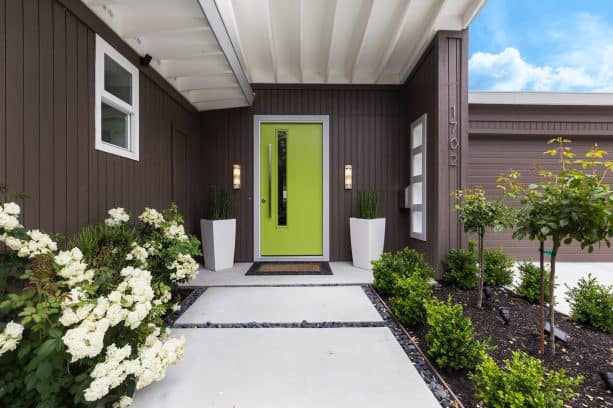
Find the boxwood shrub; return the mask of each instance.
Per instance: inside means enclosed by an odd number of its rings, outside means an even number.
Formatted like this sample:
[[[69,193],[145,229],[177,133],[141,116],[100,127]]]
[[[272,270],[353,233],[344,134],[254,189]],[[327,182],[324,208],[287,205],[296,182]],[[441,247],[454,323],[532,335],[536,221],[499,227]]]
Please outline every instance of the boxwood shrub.
[[[539,303],[540,299],[540,267],[530,262],[524,261],[518,266],[518,270],[520,278],[520,283],[515,288],[516,293],[523,298],[532,303]],[[545,270],[545,301],[549,302],[549,273]]]
[[[444,302],[434,298],[425,304],[426,318],[429,329],[426,335],[427,353],[440,367],[448,371],[454,371],[464,369],[472,370],[483,356],[487,349],[486,343],[478,341],[475,337],[475,333],[471,319],[463,314],[463,307],[459,304],[454,304],[450,297]]]
[[[386,253],[382,254],[381,258],[373,262],[374,287],[380,293],[384,295],[392,295],[397,278],[408,277],[417,274],[425,278],[431,278],[434,274],[434,270],[426,262],[423,254],[411,248],[405,248],[395,253]]]
[[[486,286],[503,287],[513,283],[513,270],[514,258],[507,256],[503,251],[501,247],[495,250],[484,250],[484,282]]]
[[[514,351],[511,360],[505,360],[502,367],[498,366],[491,356],[485,356],[483,360],[476,368],[475,373],[470,375],[475,383],[475,392],[484,407],[511,408],[539,407],[556,408],[564,408],[566,402],[573,398],[576,394],[574,390],[583,380],[582,376],[574,377],[568,377],[563,369],[559,371],[545,369],[541,361],[535,358],[531,357],[520,351]]]
[[[467,249],[451,249],[448,254],[447,258],[444,262],[444,269],[443,280],[450,285],[463,289],[470,289],[475,287],[478,281],[479,268],[478,267],[478,256],[475,248],[476,242],[471,240]]]
[[[613,334],[613,286],[609,286],[598,284],[596,279],[590,274],[587,279],[582,277],[578,282],[577,286],[572,288],[567,287],[567,300],[571,307],[571,319],[577,322],[588,325],[595,329],[609,334]]]
[[[402,324],[408,327],[413,326],[423,321],[425,317],[425,302],[432,298],[431,286],[428,278],[416,273],[410,276],[398,278],[393,289],[393,296],[390,300],[390,304],[393,312]]]

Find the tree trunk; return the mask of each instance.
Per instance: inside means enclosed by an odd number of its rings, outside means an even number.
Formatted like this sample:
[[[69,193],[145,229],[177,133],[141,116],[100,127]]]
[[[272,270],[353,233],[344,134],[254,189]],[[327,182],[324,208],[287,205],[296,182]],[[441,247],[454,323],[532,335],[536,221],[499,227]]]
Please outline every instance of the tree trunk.
[[[484,276],[484,232],[485,231],[481,230],[478,235],[478,241],[479,263],[479,277],[478,286],[477,301],[476,305],[478,309],[482,307]]]
[[[554,292],[555,282],[555,263],[559,244],[554,242],[552,250],[550,270],[549,291],[549,300],[550,304],[549,311],[550,335],[549,337],[550,345],[550,351],[552,355],[555,355],[555,312],[554,308],[555,302]]]
[[[540,306],[539,337],[539,354],[544,354],[544,336],[545,314],[545,287],[544,283],[545,279],[544,258],[544,241],[541,240],[539,249],[540,255]]]

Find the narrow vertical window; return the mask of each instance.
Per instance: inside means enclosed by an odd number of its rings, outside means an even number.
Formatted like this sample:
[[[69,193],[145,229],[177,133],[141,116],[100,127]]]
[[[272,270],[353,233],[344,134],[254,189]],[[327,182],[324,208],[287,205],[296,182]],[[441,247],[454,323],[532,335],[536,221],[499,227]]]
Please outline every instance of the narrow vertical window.
[[[427,191],[426,176],[427,176],[426,155],[427,131],[426,133],[427,115],[424,114],[411,124],[410,135],[410,181],[411,185],[410,194],[411,197],[410,202],[410,237],[425,241],[427,228],[426,219],[426,199]]]
[[[287,201],[288,197],[287,180],[287,132],[284,130],[277,131],[278,157],[277,163],[278,173],[278,198],[277,202],[278,210],[278,219],[277,226],[287,226]]]
[[[96,133],[95,147],[98,150],[135,160],[139,160],[139,92],[138,88],[139,74],[138,68],[131,63],[99,36],[96,36],[96,62],[95,71],[96,99],[95,103]]]

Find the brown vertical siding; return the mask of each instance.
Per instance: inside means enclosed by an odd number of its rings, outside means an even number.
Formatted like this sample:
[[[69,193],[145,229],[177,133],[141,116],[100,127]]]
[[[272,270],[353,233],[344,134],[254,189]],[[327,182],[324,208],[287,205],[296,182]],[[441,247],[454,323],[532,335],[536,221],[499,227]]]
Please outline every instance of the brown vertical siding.
[[[401,87],[337,86],[322,86],[260,85],[254,87],[256,94],[255,103],[252,108],[234,109],[206,112],[202,114],[202,124],[205,137],[204,152],[206,166],[205,177],[207,185],[231,186],[231,166],[235,163],[241,164],[242,174],[242,188],[234,192],[233,209],[238,221],[236,259],[240,261],[251,261],[253,257],[253,114],[330,115],[330,255],[332,260],[351,260],[349,237],[349,217],[355,215],[356,197],[360,189],[374,189],[380,192],[380,213],[387,218],[386,250],[396,250],[406,245],[408,233],[408,213],[399,209],[398,193],[401,187],[407,183],[408,173],[406,154],[408,148],[406,106]],[[354,189],[349,191],[344,190],[343,177],[343,164],[353,164]]]
[[[543,152],[548,149],[546,141],[555,136],[564,136],[573,140],[572,147],[580,157],[596,143],[602,148],[613,154],[613,134],[608,126],[613,127],[613,108],[599,107],[570,107],[470,105],[470,144],[468,185],[482,185],[491,196],[499,196],[501,191],[495,187],[498,175],[513,169],[519,171],[525,178],[525,182],[536,182],[540,177],[534,173],[536,165],[554,169],[558,167],[557,159],[544,156]],[[528,240],[513,240],[510,231],[486,235],[486,246],[492,248],[502,246],[505,252],[519,259],[538,259],[537,244]],[[558,254],[561,261],[613,261],[613,250],[604,246],[595,250],[591,255],[576,244],[562,247]],[[608,182],[613,184],[613,176],[609,176]]]
[[[0,184],[6,184],[11,191],[24,191],[30,198],[24,202],[24,220],[26,226],[69,235],[88,223],[97,222],[104,218],[107,208],[120,205],[136,213],[146,206],[161,208],[176,200],[186,217],[189,230],[195,232],[201,215],[202,199],[202,161],[199,154],[202,150],[198,116],[193,110],[189,110],[149,73],[140,75],[140,161],[129,160],[94,150],[94,87],[95,31],[83,21],[98,23],[94,14],[80,7],[78,15],[69,10],[58,0],[0,0]],[[124,50],[126,44],[117,44],[114,38],[105,38],[117,47]]]

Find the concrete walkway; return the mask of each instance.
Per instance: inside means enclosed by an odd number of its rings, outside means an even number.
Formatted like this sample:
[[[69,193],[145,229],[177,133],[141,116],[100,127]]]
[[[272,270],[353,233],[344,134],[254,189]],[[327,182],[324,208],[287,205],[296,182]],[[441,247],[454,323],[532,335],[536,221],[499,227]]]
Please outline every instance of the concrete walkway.
[[[138,408],[193,407],[254,408],[317,408],[405,407],[436,408],[441,406],[362,288],[353,284],[371,282],[373,274],[342,264],[333,266],[333,276],[244,277],[245,267],[241,265],[233,271],[200,274],[199,282],[216,282],[223,287],[210,287],[178,320],[172,335],[187,337],[186,355],[179,365],[170,368],[165,379],[137,393],[133,405]],[[316,328],[283,327],[305,321],[312,322],[335,322],[335,327]],[[228,328],[239,323],[243,326],[270,323],[282,327],[252,328]],[[206,322],[224,324],[224,328],[206,328]],[[257,286],[236,286],[250,284],[258,280]],[[299,286],[261,286],[266,284]]]

